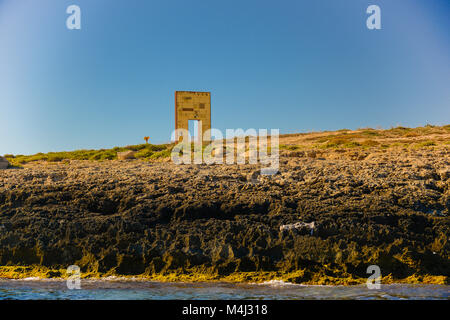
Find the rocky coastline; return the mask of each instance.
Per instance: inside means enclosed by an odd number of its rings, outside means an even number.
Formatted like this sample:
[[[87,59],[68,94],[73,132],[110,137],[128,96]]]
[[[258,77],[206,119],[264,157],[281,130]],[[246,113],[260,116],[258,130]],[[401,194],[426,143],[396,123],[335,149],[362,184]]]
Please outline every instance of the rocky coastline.
[[[66,277],[65,270],[70,265],[79,265],[83,276],[94,278],[112,276],[138,277],[162,281],[220,281],[259,282],[276,279],[297,283],[316,284],[353,284],[366,282],[368,265],[379,265],[384,282],[435,283],[448,284],[450,268],[450,217],[450,147],[412,149],[396,148],[385,150],[378,148],[359,150],[281,151],[279,175],[259,176],[259,165],[176,165],[168,161],[117,160],[95,161],[70,160],[55,162],[37,161],[0,171],[0,277],[15,278],[32,277]]]

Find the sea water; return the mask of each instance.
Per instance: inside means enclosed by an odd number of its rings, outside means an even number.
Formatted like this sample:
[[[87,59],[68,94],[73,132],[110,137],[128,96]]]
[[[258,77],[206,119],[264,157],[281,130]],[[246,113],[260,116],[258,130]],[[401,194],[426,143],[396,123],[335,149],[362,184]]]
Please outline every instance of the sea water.
[[[135,280],[81,280],[81,289],[68,289],[66,281],[60,280],[39,280],[35,279],[15,280],[0,279],[0,300],[9,299],[16,299],[25,300],[29,299],[50,300],[62,299],[69,300],[107,300],[178,299],[275,299],[279,300],[284,299],[441,299],[448,300],[450,296],[450,285],[421,285],[399,284],[381,285],[381,289],[368,289],[366,285],[348,286],[327,286],[291,284],[279,281],[272,281],[261,284],[202,283],[169,283]]]

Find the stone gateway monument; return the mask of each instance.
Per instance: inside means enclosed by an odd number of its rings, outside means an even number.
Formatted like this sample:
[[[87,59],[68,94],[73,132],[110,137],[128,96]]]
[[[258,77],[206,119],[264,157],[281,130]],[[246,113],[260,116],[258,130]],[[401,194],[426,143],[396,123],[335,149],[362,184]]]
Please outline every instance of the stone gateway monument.
[[[189,132],[189,121],[192,120],[197,121],[197,129],[196,136],[203,142],[210,141],[211,137],[208,130],[211,130],[211,96],[210,92],[177,91],[175,93],[175,126],[176,132],[175,141],[179,142],[184,140],[183,132]],[[183,131],[179,131],[176,129],[185,129]],[[207,130],[208,134],[204,135]]]

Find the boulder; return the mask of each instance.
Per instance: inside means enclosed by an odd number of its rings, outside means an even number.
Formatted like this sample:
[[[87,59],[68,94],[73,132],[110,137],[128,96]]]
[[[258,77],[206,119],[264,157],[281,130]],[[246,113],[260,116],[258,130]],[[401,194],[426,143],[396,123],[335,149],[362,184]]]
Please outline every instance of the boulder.
[[[280,227],[280,231],[282,232],[291,230],[300,231],[300,230],[305,228],[310,230],[310,235],[313,235],[313,233],[315,226],[315,222],[308,223],[302,222],[298,222],[293,224],[281,225]]]
[[[135,159],[135,152],[130,150],[123,152],[118,152],[117,155],[118,159],[120,160]]]
[[[0,169],[4,169],[8,168],[9,164],[9,162],[5,159],[7,158],[1,157],[0,158]]]

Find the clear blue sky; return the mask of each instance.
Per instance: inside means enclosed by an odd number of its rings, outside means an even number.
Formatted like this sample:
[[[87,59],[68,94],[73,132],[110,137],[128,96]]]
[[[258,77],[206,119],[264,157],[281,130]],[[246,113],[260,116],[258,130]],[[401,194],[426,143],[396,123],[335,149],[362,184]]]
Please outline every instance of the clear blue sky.
[[[450,0],[365,1],[361,0],[271,0],[176,0],[0,0],[0,153],[26,154],[87,148],[102,148],[143,143],[143,136],[149,136],[152,143],[168,142],[174,126],[174,90],[212,91],[212,126],[222,130],[229,128],[279,128],[282,133],[365,127],[417,126],[427,124],[450,124]],[[371,31],[366,28],[366,9],[371,3],[381,6],[382,30]],[[66,8],[72,4],[80,5],[82,12],[82,30],[66,29]]]

